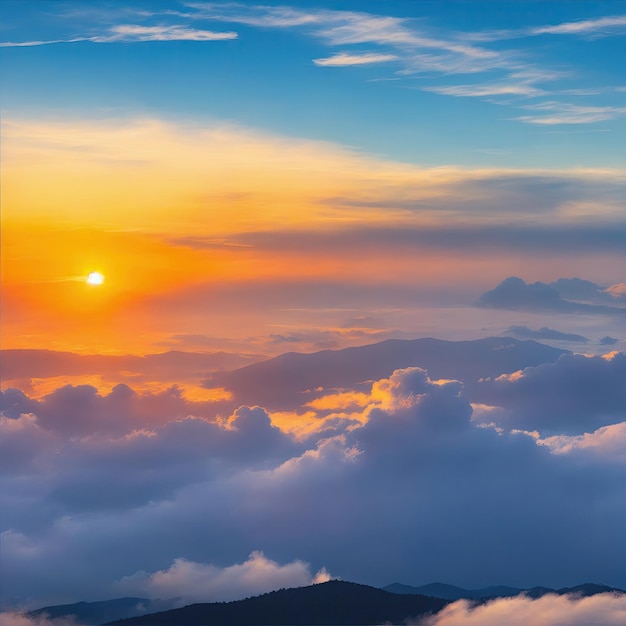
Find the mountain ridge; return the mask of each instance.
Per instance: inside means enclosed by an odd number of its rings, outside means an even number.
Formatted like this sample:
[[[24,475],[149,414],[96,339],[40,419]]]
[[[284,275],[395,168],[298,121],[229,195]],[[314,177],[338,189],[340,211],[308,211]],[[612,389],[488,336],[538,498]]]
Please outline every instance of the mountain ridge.
[[[313,589],[323,592],[314,599],[315,603],[331,606],[334,612],[315,616],[328,621],[316,620],[316,626],[354,626],[357,617],[361,626],[368,624],[367,615],[354,613],[355,605],[372,611],[372,619],[380,617],[385,604],[380,593],[408,598],[405,602],[394,605],[392,600],[387,608],[390,615],[396,615],[392,611],[425,611],[422,615],[440,610],[448,603],[463,599],[481,603],[497,598],[514,597],[520,594],[535,599],[547,594],[588,596],[600,593],[613,593],[626,594],[624,590],[600,584],[590,583],[556,589],[538,586],[526,589],[497,585],[476,589],[466,589],[453,585],[436,582],[417,587],[396,583],[380,588],[343,581],[331,581],[330,592],[326,594],[326,583],[304,587],[278,590],[256,596],[230,602],[196,603],[181,607],[181,597],[162,600],[130,597],[43,607],[29,612],[26,616],[34,618],[44,615],[51,619],[74,616],[77,624],[87,626],[104,623],[131,626],[202,626],[265,626],[270,623],[274,626],[312,626],[295,613],[283,614],[283,621],[275,621],[283,610],[304,611],[306,603],[297,601],[300,590]],[[247,614],[272,617],[274,621],[240,619]],[[206,607],[217,607],[221,610],[212,616],[216,619],[222,617],[221,621],[209,621],[211,609]],[[239,618],[231,612],[239,610]],[[194,617],[200,616],[200,621],[193,621]]]
[[[408,595],[394,594],[377,588],[350,582],[336,580],[309,586],[275,591],[254,597],[227,603],[199,603],[159,613],[110,622],[107,626],[218,626],[329,626],[373,626],[383,623],[401,623],[440,611],[449,601],[420,595]]]
[[[90,602],[82,601],[68,604],[48,606],[30,611],[25,615],[31,618],[45,616],[49,619],[67,618],[73,616],[77,624],[99,624],[153,612],[157,612],[169,609],[182,604],[178,598],[166,599],[150,599],[138,597],[124,597],[114,599]]]
[[[626,594],[626,590],[595,583],[585,583],[573,587],[553,588],[538,586],[527,588],[520,588],[496,585],[477,589],[467,589],[448,584],[435,582],[416,587],[399,583],[393,583],[382,588],[393,593],[410,595],[415,594],[421,594],[453,601],[462,599],[479,600],[496,598],[513,597],[522,594],[532,598],[538,598],[544,595],[551,594],[563,595],[570,594],[584,596],[589,596],[601,593],[617,593]]]
[[[520,340],[510,337],[489,337],[480,339],[463,341],[451,341],[431,338],[405,339],[389,339],[376,343],[336,350],[324,350],[312,353],[287,352],[271,359],[257,362],[232,370],[213,373],[205,383],[207,387],[220,386],[231,392],[239,403],[258,404],[269,409],[284,409],[296,402],[301,403],[304,393],[309,399],[321,389],[352,387],[371,381],[389,377],[394,370],[410,367],[421,367],[427,371],[431,379],[462,379],[467,388],[482,379],[509,373],[528,367],[554,362],[569,351],[556,348],[531,340]]]

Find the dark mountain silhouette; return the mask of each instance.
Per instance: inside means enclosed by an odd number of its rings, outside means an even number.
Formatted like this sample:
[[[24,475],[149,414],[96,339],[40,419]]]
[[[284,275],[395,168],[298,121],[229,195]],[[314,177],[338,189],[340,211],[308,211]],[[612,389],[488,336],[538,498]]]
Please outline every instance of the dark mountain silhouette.
[[[214,373],[206,386],[222,386],[233,393],[237,402],[247,404],[259,404],[270,409],[281,409],[303,403],[303,393],[309,391],[306,400],[319,395],[309,390],[354,386],[362,382],[388,377],[396,369],[417,366],[427,370],[431,378],[462,379],[467,386],[478,379],[513,372],[526,367],[555,362],[565,351],[530,340],[522,341],[508,337],[492,337],[470,341],[448,341],[429,338],[410,340],[392,339],[369,345],[338,350],[325,350],[310,354],[286,353],[275,358],[230,371]]]
[[[382,588],[390,592],[398,594],[422,594],[449,600],[455,600],[468,597],[469,590],[464,589],[456,586],[442,583],[432,583],[418,587],[411,586],[398,583],[393,583]]]
[[[169,609],[181,603],[177,599],[163,600],[157,599],[153,600],[134,597],[125,597],[123,598],[92,602],[79,602],[71,604],[44,607],[31,611],[27,615],[33,618],[46,614],[50,619],[54,619],[73,616],[74,620],[77,624],[93,625],[111,621]]]
[[[522,589],[504,586],[492,586],[480,589],[474,589],[470,590],[447,584],[438,582],[416,587],[394,583],[383,588],[393,593],[404,594],[421,594],[453,601],[460,599],[477,599],[499,597],[510,597],[518,595],[524,591]]]
[[[112,622],[119,625],[172,626],[204,626],[208,625],[231,626],[257,626],[262,625],[285,626],[319,626],[334,625],[341,626],[374,625],[387,623],[402,624],[408,619],[414,619],[440,610],[447,604],[446,600],[419,595],[400,595],[364,585],[340,581],[331,581],[311,586],[291,589],[284,589],[248,599],[225,603],[194,604],[178,609]]]
[[[180,597],[165,600],[128,597],[105,601],[76,603],[43,607],[27,613],[28,617],[35,618],[44,615],[51,619],[74,617],[75,624],[89,626],[106,623],[153,626],[167,625],[178,626],[217,625],[221,626],[288,625],[294,626],[371,624],[388,622],[403,623],[402,615],[412,618],[439,611],[449,602],[461,599],[473,600],[480,603],[497,597],[512,597],[522,593],[531,598],[538,598],[547,594],[590,596],[600,593],[626,593],[626,591],[604,585],[590,583],[559,589],[536,587],[525,589],[502,586],[493,586],[470,590],[442,583],[433,583],[417,587],[395,583],[380,589],[347,582],[333,581],[310,587],[277,591],[254,598],[226,603],[195,604],[172,610],[182,604]],[[398,601],[396,596],[403,596],[403,600]]]
[[[600,593],[626,593],[626,591],[604,585],[587,583],[573,587],[554,589],[546,587],[535,587],[526,589],[503,586],[493,586],[477,589],[465,589],[455,586],[442,583],[433,583],[417,587],[409,586],[398,583],[394,583],[382,588],[387,591],[398,594],[421,594],[453,601],[461,599],[480,600],[499,597],[513,597],[523,593],[532,598],[538,598],[547,594],[555,594],[560,595],[573,594],[581,596],[591,596]]]
[[[601,584],[589,583],[585,583],[577,586],[561,588],[556,590],[555,592],[560,595],[573,594],[580,596],[587,597],[602,593],[613,593],[626,594],[626,590],[615,588]],[[526,592],[528,596],[538,588],[534,588]]]

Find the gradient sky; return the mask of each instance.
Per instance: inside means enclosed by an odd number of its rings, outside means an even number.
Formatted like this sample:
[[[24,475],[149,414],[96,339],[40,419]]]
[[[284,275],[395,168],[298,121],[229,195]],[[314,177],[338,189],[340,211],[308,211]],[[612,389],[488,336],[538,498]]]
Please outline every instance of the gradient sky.
[[[329,320],[289,314],[283,301],[250,304],[257,316],[239,317],[240,303],[230,302],[262,282],[286,295],[294,310],[312,308],[291,290],[306,283],[312,292],[332,286],[397,287],[432,303],[435,294],[446,304],[470,304],[485,289],[511,274],[531,281],[580,276],[605,286],[622,282],[625,93],[619,59],[625,25],[617,3],[535,4],[425,3],[360,3],[338,7],[235,4],[4,2],[2,39],[4,268],[6,347],[49,347],[82,351],[146,351],[171,340],[175,326],[187,327],[187,334],[227,339],[284,333],[298,325],[328,326]],[[85,289],[83,277],[95,268],[106,275],[106,289]],[[402,308],[401,303],[379,296],[369,298],[368,308]],[[388,320],[397,330],[422,331]]]
[[[200,2],[38,2],[4,0],[0,5],[2,152],[2,270],[3,428],[10,448],[3,500],[13,511],[3,529],[6,607],[88,599],[128,594],[175,596],[198,575],[214,591],[188,597],[222,599],[226,589],[260,590],[244,580],[311,582],[318,570],[366,583],[422,583],[438,578],[454,584],[577,585],[587,576],[626,587],[615,544],[626,510],[623,503],[624,365],[626,294],[626,81],[623,69],[626,10],[623,2],[383,2],[214,3]],[[267,406],[250,409],[237,403],[244,391],[210,382],[210,375],[288,352],[340,349],[387,339],[430,337],[456,341],[508,336],[572,351],[555,364],[541,361],[523,373],[491,372],[494,386],[464,388],[392,369],[362,385],[339,383],[290,403],[271,387]],[[417,566],[418,546],[398,557],[426,501],[438,502],[423,528],[445,545],[442,520],[466,510],[468,501],[439,498],[466,471],[492,497],[470,509],[468,527],[436,568]],[[580,506],[606,516],[602,546],[585,546],[575,567],[569,560],[577,529],[552,545],[551,532]],[[389,529],[382,514],[365,524],[359,514],[369,484],[382,508],[404,502],[407,523],[367,558],[352,553]],[[515,511],[528,523],[527,540],[553,564],[543,578],[512,545]],[[417,468],[403,439],[430,436],[442,454]],[[236,531],[218,547],[194,548],[202,535],[200,520],[208,514],[212,533]],[[494,523],[493,533],[455,559],[471,532]],[[404,468],[419,473],[418,501],[408,505]],[[130,484],[94,499],[92,490],[120,480],[123,467]],[[502,474],[522,495],[505,494],[494,476],[509,456]],[[297,510],[287,507],[302,484],[312,498]],[[430,421],[448,416],[454,436],[443,436]],[[333,540],[338,528],[355,539],[344,552]],[[49,581],[67,544],[65,574]],[[335,510],[329,485],[336,483],[345,503]],[[487,556],[479,572],[466,568],[482,549]],[[217,457],[209,464],[195,444],[199,438]],[[202,503],[208,496],[225,514],[216,518]],[[503,497],[512,513],[494,513],[492,503]],[[165,532],[162,552],[149,553],[158,532]],[[524,563],[508,578],[503,558]],[[106,278],[100,287],[85,282],[93,270]],[[585,475],[589,481],[578,496],[569,486]],[[526,520],[522,498],[542,514]],[[317,538],[307,515],[325,520]],[[387,502],[384,479],[398,486]],[[182,528],[188,539],[177,542],[171,528]],[[383,425],[397,417],[407,432]],[[509,524],[510,533],[497,534],[495,523]],[[524,476],[545,481],[538,492]],[[86,575],[94,557],[103,567]],[[452,363],[439,377],[454,379]],[[310,536],[289,531],[299,524]],[[254,504],[257,489],[267,502]]]

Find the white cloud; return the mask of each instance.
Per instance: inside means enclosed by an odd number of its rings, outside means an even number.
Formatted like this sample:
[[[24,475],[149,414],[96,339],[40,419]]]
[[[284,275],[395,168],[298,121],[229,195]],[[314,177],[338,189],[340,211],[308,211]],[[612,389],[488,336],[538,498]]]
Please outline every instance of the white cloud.
[[[482,84],[457,85],[445,87],[432,87],[424,88],[424,90],[446,95],[474,97],[481,97],[499,95],[508,95],[537,96],[546,92],[525,82],[520,83]]]
[[[498,71],[504,75],[501,81],[478,84],[429,87],[424,89],[443,95],[489,98],[495,96],[519,96],[535,98],[550,92],[571,95],[582,95],[580,90],[548,90],[537,87],[535,83],[551,81],[564,76],[567,72],[546,69],[525,59],[519,50],[493,49],[476,45],[470,42],[505,40],[545,34],[611,34],[624,27],[626,16],[617,16],[525,29],[494,31],[490,33],[450,33],[433,35],[433,29],[426,21],[354,11],[306,10],[293,7],[210,3],[193,3],[188,5],[200,18],[245,24],[265,28],[298,28],[332,46],[374,44],[384,48],[378,53],[364,54],[348,51],[324,58],[315,59],[314,63],[321,67],[353,66],[395,60],[397,64],[396,75],[401,76],[434,73],[443,75],[477,73]],[[590,123],[612,119],[624,112],[615,106],[577,107],[564,103],[559,105],[557,114],[542,116],[525,116],[514,118],[518,121],[539,125],[576,124]],[[585,90],[585,95],[597,95],[603,92],[597,90],[592,94]],[[495,102],[501,105],[510,105],[510,102]]]
[[[197,29],[180,26],[146,26],[127,24],[114,26],[101,35],[86,37],[78,37],[66,39],[48,40],[37,40],[22,42],[0,42],[0,47],[27,47],[66,43],[86,42],[99,43],[132,42],[165,41],[215,41],[236,39],[239,35],[234,31],[222,32],[217,32]]]
[[[532,35],[553,34],[592,34],[596,36],[606,36],[619,34],[626,29],[626,14],[619,16],[610,16],[593,19],[567,22],[555,25],[538,27],[530,29],[528,33]]]
[[[548,595],[538,599],[533,599],[522,596],[498,599],[475,607],[468,601],[457,601],[448,606],[428,622],[429,626],[500,626],[504,624],[508,626],[581,626],[597,625],[608,626],[622,626],[626,621],[626,595],[599,594],[589,597],[585,597]]]
[[[176,26],[151,26],[129,25],[119,25],[111,28],[111,34],[99,37],[90,38],[89,40],[100,43],[123,41],[209,41],[237,39],[237,32],[216,32]]]
[[[508,66],[505,55],[495,51],[471,45],[452,39],[431,37],[421,24],[419,28],[414,21],[408,19],[353,11],[313,10],[304,10],[291,7],[247,6],[239,4],[193,3],[186,5],[198,12],[198,16],[203,18],[263,27],[282,28],[305,28],[312,35],[332,46],[360,44],[374,44],[390,47],[399,60],[403,60],[407,69],[414,71],[431,67],[434,61],[449,70],[471,71],[485,64],[496,67],[503,63]],[[432,56],[419,54],[420,50],[437,50],[445,54],[436,60]],[[459,57],[465,59],[464,63],[459,63]],[[472,62],[479,63],[475,67]]]
[[[586,124],[609,120],[626,114],[626,107],[602,106],[589,106],[575,105],[565,102],[549,101],[545,102],[526,106],[524,108],[529,110],[555,112],[553,114],[541,115],[533,115],[521,116],[515,119],[529,123],[540,125],[581,124]]]
[[[261,551],[253,551],[245,562],[224,567],[177,558],[168,569],[151,573],[139,572],[120,580],[116,585],[122,593],[141,594],[160,598],[182,597],[184,601],[198,602],[229,601],[264,593],[281,588],[287,588],[305,586],[330,580],[330,574],[323,568],[313,575],[309,564],[298,559],[283,565],[267,558]]]
[[[539,444],[546,445],[556,454],[565,454],[575,452],[592,454],[601,460],[626,462],[626,421],[602,427],[593,432],[575,436],[557,435],[537,440]]]
[[[526,60],[518,50],[492,49],[476,45],[470,42],[501,40],[548,34],[571,34],[601,36],[619,33],[626,26],[626,16],[611,16],[524,29],[497,31],[489,33],[446,33],[433,36],[434,30],[426,21],[354,11],[301,9],[297,7],[255,5],[210,2],[206,3],[188,3],[186,12],[161,12],[192,23],[197,20],[219,21],[265,28],[297,28],[331,46],[372,44],[383,47],[379,52],[364,53],[348,51],[312,60],[318,67],[343,67],[397,61],[397,76],[437,73],[442,75],[490,72],[498,71],[504,75],[501,81],[480,84],[427,87],[428,91],[450,96],[469,96],[485,98],[508,95],[530,97],[545,95],[549,90],[536,87],[535,83],[553,80],[561,73],[546,69]],[[236,39],[238,35],[235,31],[217,32],[194,28],[187,25],[147,25],[123,24],[114,26],[99,35],[61,40],[41,40],[0,43],[4,47],[36,46],[57,43],[88,41],[100,43],[160,41],[210,41]],[[539,116],[529,115],[512,118],[518,121],[539,125],[582,124],[608,120],[624,113],[619,107],[603,106],[582,108],[564,103],[558,109],[558,114]],[[562,89],[555,93],[580,96],[581,91]],[[143,18],[153,18],[158,14],[145,12]],[[533,76],[531,80],[524,80],[522,75]],[[602,93],[596,89],[594,95]],[[511,102],[498,102],[507,105]]]
[[[357,54],[340,53],[331,57],[316,59],[313,61],[315,65],[322,66],[346,66],[372,64],[396,60],[398,57],[392,54],[379,54],[373,53]]]
[[[499,41],[544,35],[582,35],[596,38],[619,35],[626,29],[626,15],[619,15],[615,16],[608,16],[584,20],[579,20],[557,24],[515,29],[504,29],[471,33],[465,36],[470,41],[484,42]]]
[[[30,47],[54,44],[65,43],[72,43],[86,41],[90,41],[90,38],[72,38],[74,39],[56,40],[36,40],[21,42],[0,42],[0,47]]]
[[[190,3],[184,5],[197,12],[197,17],[245,24],[262,27],[295,27],[319,23],[327,12],[308,12],[286,6],[247,6],[237,3]]]

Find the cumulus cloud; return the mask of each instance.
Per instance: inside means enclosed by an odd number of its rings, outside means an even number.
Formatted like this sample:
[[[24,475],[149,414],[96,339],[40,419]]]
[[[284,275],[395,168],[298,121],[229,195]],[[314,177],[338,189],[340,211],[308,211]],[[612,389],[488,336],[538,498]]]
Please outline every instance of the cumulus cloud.
[[[590,281],[576,277],[572,278],[560,278],[550,284],[555,288],[563,298],[580,301],[593,302],[602,297],[603,291],[602,287]]]
[[[478,302],[479,306],[515,310],[542,311],[549,311],[565,313],[577,313],[626,314],[626,308],[583,303],[565,299],[561,295],[558,286],[541,282],[529,283],[518,277],[509,277],[503,281],[495,288],[482,294]]]
[[[151,573],[139,572],[120,580],[116,585],[120,592],[127,594],[141,594],[150,597],[181,597],[183,602],[200,602],[229,601],[260,594],[281,588],[305,586],[330,580],[330,574],[323,568],[313,575],[309,564],[299,560],[282,565],[268,558],[261,551],[254,551],[243,563],[222,567],[190,561],[182,558],[175,559],[169,568]]]
[[[220,421],[174,416],[163,424],[121,436],[100,432],[78,437],[69,429],[50,431],[37,424],[37,417],[5,418],[11,426],[23,418],[26,431],[55,438],[34,448],[27,474],[11,472],[0,482],[4,525],[2,570],[7,598],[30,594],[48,604],[119,593],[121,584],[164,596],[188,587],[197,598],[208,589],[216,600],[231,587],[244,594],[260,591],[262,578],[276,585],[310,583],[324,566],[342,578],[381,586],[397,579],[411,582],[445,580],[473,588],[496,583],[527,587],[542,583],[556,587],[595,579],[623,587],[623,529],[626,522],[622,458],[615,455],[624,433],[616,427],[595,433],[594,438],[563,440],[476,424],[461,381],[433,379],[423,367],[406,367],[369,383],[351,397],[352,388],[337,392],[320,411],[335,421],[334,428],[298,442],[272,425],[272,414],[259,407],[242,407]],[[622,386],[615,356],[601,373],[609,388]],[[56,571],[53,590],[45,572]],[[558,374],[540,369],[550,379]]]
[[[599,594],[589,597],[547,595],[537,599],[532,599],[522,595],[512,598],[500,598],[478,606],[464,600],[452,603],[428,621],[429,626],[500,626],[504,624],[509,626],[586,626],[593,624],[608,626],[621,626],[626,620],[626,595]]]
[[[154,391],[138,392],[126,384],[116,384],[109,392],[101,392],[92,385],[74,385],[66,384],[37,399],[29,398],[20,390],[10,388],[0,393],[0,411],[3,416],[16,419],[22,414],[31,413],[37,416],[37,424],[46,431],[69,437],[83,437],[98,433],[114,436],[124,435],[143,428],[162,425],[172,420],[190,416],[206,418],[214,422],[217,413],[232,410],[234,406],[223,398],[198,401],[189,399],[178,385],[164,386]]]
[[[287,507],[281,504],[278,520],[262,507],[254,507],[257,524],[279,523],[282,537],[293,537],[316,550],[337,550],[334,560],[339,566],[364,571],[368,562],[376,562],[378,570],[396,576],[403,563],[422,564],[412,576],[434,577],[447,559],[475,564],[487,557],[493,563],[496,548],[503,551],[499,580],[515,561],[517,573],[529,566],[521,551],[534,550],[554,539],[552,522],[538,523],[548,509],[558,518],[561,514],[544,500],[549,492],[562,490],[553,457],[544,454],[533,438],[523,435],[504,435],[490,429],[474,429],[469,422],[470,407],[460,394],[458,383],[437,383],[429,380],[424,371],[415,368],[398,372],[374,386],[366,425],[320,445],[315,454],[310,452],[289,461],[270,474],[260,475],[247,487],[263,500],[276,501],[275,488],[289,494]],[[305,516],[315,516],[320,508],[328,513],[318,522],[319,541],[304,538],[307,528],[287,526],[284,520],[300,509]],[[402,537],[398,542],[382,539],[389,522]],[[363,541],[368,541],[368,556],[358,553]],[[578,509],[578,505],[564,498],[559,505]],[[464,524],[452,522],[456,515],[463,515]],[[521,542],[512,539],[515,532],[525,536]],[[403,545],[404,556],[399,558],[398,545]],[[367,518],[367,525],[357,522]]]
[[[626,462],[626,422],[621,422],[613,425],[602,427],[593,432],[575,436],[558,435],[542,439],[538,438],[538,442],[548,447],[558,454],[566,454],[576,451],[615,461]]]
[[[495,288],[481,295],[479,301],[481,305],[495,308],[524,309],[572,310],[573,305],[563,300],[556,289],[543,283],[526,284],[521,278],[511,277],[506,279]]]
[[[235,471],[243,463],[248,467],[263,467],[283,460],[302,449],[290,437],[272,425],[269,415],[262,408],[238,407],[229,417],[221,418],[214,414],[210,420],[193,414],[194,403],[186,403],[174,389],[155,395],[138,396],[126,385],[118,385],[110,394],[101,396],[94,387],[63,387],[38,402],[33,412],[16,415],[15,403],[10,403],[11,418],[3,414],[0,418],[2,465],[38,484],[37,495],[43,490],[52,492],[54,501],[68,512],[119,509],[166,497],[181,486],[217,473]],[[8,391],[2,396],[25,397]],[[89,468],[88,472],[76,472],[77,467]],[[55,468],[49,472],[42,469],[46,466]],[[93,484],[101,485],[96,491]]]
[[[504,408],[509,412],[498,422],[505,426],[529,430],[537,430],[546,434],[580,434],[595,430],[599,427],[620,422],[626,419],[626,389],[622,383],[626,378],[626,355],[616,352],[605,356],[586,356],[578,354],[564,354],[554,363],[540,365],[484,382],[474,388],[474,396],[479,402]]]

